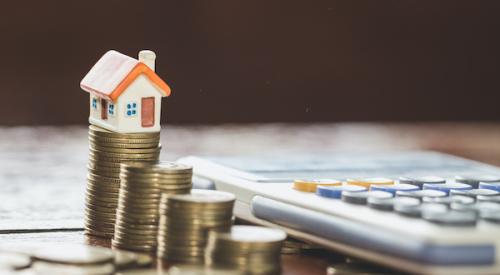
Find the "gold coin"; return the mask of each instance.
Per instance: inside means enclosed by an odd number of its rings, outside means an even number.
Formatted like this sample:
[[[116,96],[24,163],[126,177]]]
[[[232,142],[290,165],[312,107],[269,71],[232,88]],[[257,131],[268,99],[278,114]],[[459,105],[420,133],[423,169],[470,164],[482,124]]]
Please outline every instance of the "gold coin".
[[[155,153],[161,150],[161,146],[156,147],[152,148],[123,148],[109,147],[97,145],[92,145],[89,147],[95,151],[103,152],[118,153],[137,153],[141,154],[148,153]]]
[[[160,134],[159,130],[158,132],[136,133],[121,133],[110,131],[100,127],[93,125],[89,125],[89,132],[100,135],[100,136],[113,137],[137,138],[146,138],[158,136],[158,138]]]
[[[186,207],[183,205],[189,205],[191,206],[198,205],[201,207],[225,207],[228,205],[233,205],[235,200],[235,196],[231,193],[219,191],[195,189],[189,194],[183,194],[168,196],[167,202],[169,206],[178,207]]]
[[[187,173],[192,174],[192,166],[174,162],[159,161],[155,164],[151,165],[151,163],[132,162],[126,163],[125,162],[123,166],[125,170],[130,171],[147,172],[147,171],[151,172],[155,172],[163,174],[176,174]]]

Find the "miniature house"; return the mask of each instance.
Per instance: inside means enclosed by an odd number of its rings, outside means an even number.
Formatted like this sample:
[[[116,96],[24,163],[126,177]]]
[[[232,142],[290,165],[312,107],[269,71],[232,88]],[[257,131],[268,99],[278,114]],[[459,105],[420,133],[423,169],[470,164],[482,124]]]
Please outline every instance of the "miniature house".
[[[80,84],[81,88],[90,94],[90,108],[89,123],[115,132],[124,133],[153,132],[160,132],[161,98],[170,95],[170,87],[154,72],[155,62],[155,52],[144,50],[139,53],[139,60],[130,57],[113,50],[104,54],[83,79]]]

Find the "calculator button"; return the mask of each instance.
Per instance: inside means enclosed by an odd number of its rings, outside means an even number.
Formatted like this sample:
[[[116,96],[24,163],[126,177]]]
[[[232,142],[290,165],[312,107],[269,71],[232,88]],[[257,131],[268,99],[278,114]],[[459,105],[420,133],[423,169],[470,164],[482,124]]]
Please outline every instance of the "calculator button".
[[[500,224],[500,204],[494,203],[484,202],[486,203],[483,203],[478,206],[479,210],[479,215],[481,219],[491,222],[495,223]]]
[[[475,201],[475,199],[471,197],[458,195],[454,195],[456,196],[440,197],[425,197],[421,200],[426,203],[433,203],[440,204],[449,205],[453,203],[469,204],[473,204]]]
[[[446,197],[447,195],[446,193],[442,191],[434,190],[428,189],[430,190],[407,191],[397,191],[396,194],[397,197],[408,197],[420,199],[420,200],[425,197],[429,197],[433,198],[438,197]]]
[[[372,185],[370,188],[370,190],[375,191],[384,191],[392,193],[394,195],[395,195],[397,191],[415,191],[420,190],[417,186],[409,184],[396,184],[392,185]]]
[[[456,182],[458,182],[471,185],[474,188],[478,188],[480,182],[500,182],[500,177],[492,175],[475,175],[470,176],[456,176],[455,178]]]
[[[431,212],[435,212],[444,213],[448,211],[448,209],[447,205],[443,204],[433,203],[422,203],[420,206],[422,212],[427,212],[427,213]]]
[[[466,211],[456,211],[452,210],[448,211],[432,211],[422,210],[422,218],[428,221],[439,224],[443,225],[458,226],[473,226],[476,224],[477,216],[476,212]]]
[[[451,209],[459,211],[465,211],[486,212],[500,212],[500,204],[489,202],[476,202],[478,203],[470,204],[452,203],[450,206]]]
[[[294,180],[293,188],[300,191],[307,192],[316,192],[317,188],[317,186],[339,186],[342,184],[341,181],[333,179],[298,179]]]
[[[482,212],[484,213],[480,213],[480,218],[489,222],[500,224],[500,212]]]
[[[500,204],[500,195],[492,196],[486,196],[480,195],[476,198],[478,202],[489,202],[496,203]]]
[[[353,185],[362,186],[368,188],[373,185],[390,185],[394,184],[394,180],[387,178],[361,178],[357,179],[347,179],[346,184],[349,185]]]
[[[446,183],[446,179],[436,176],[426,176],[412,177],[408,177],[404,176],[406,177],[400,177],[398,182],[402,183],[409,184],[417,186],[421,189],[422,189],[423,184],[428,183],[438,184],[442,183]]]
[[[494,183],[484,182],[480,182],[479,184],[479,188],[482,189],[487,189],[494,190],[500,192],[500,183]]]
[[[369,196],[367,200],[367,203],[369,207],[375,209],[385,211],[392,211],[394,207],[394,198],[379,198],[375,196]]]
[[[415,217],[419,217],[420,215],[420,208],[421,202],[419,199],[410,197],[395,197],[393,203],[394,201],[394,210],[398,213],[403,215]]]
[[[490,196],[499,195],[500,193],[497,191],[492,190],[488,189],[480,189],[464,190],[460,190],[454,189],[450,191],[450,195],[458,195],[467,196],[475,198],[480,195],[485,196]]]
[[[368,197],[375,197],[379,199],[388,199],[393,197],[391,193],[386,192],[382,191],[373,191],[357,192],[353,192],[346,191],[342,192],[342,201],[344,201],[348,203],[365,205],[367,202]]]
[[[470,185],[461,183],[456,183],[436,184],[431,184],[427,183],[423,185],[423,189],[426,190],[435,190],[442,191],[448,194],[449,194],[450,190],[456,189],[457,190],[469,190],[473,188]]]
[[[365,187],[359,186],[353,186],[345,185],[343,186],[318,186],[317,189],[316,194],[320,196],[329,198],[340,199],[343,191],[356,192],[368,191]]]

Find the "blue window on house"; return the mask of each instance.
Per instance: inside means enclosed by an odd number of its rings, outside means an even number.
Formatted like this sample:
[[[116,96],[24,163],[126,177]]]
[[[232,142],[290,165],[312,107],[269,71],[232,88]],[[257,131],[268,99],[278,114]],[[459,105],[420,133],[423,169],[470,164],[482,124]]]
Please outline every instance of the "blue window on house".
[[[93,109],[97,109],[97,98],[92,98],[92,107]]]
[[[129,116],[135,116],[137,113],[137,104],[134,102],[130,102],[132,103],[128,103],[126,107],[126,115]]]
[[[110,115],[114,115],[115,113],[115,105],[110,103],[108,109],[109,116]]]

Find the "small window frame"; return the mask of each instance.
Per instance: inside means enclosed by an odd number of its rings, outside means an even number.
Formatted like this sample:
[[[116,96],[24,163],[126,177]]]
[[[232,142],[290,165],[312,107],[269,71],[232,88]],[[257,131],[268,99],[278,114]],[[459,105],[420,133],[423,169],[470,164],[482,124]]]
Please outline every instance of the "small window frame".
[[[98,99],[96,97],[92,97],[91,105],[92,109],[97,110],[98,108]]]
[[[138,106],[137,102],[133,101],[126,103],[125,113],[126,117],[136,117],[138,112],[137,110],[137,106]]]
[[[108,115],[113,116],[115,116],[116,112],[116,106],[115,104],[110,102],[108,105]]]

